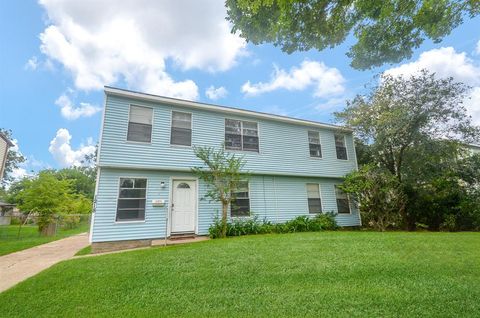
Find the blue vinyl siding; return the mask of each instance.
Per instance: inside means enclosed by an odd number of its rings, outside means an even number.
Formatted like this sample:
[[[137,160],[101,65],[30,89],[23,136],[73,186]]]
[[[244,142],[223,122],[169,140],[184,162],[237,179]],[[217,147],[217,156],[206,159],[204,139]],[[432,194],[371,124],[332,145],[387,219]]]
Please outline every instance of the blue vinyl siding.
[[[161,238],[165,236],[165,224],[169,203],[170,177],[193,177],[190,173],[145,170],[135,170],[102,168],[100,172],[97,196],[97,200],[92,237],[92,242]],[[306,183],[320,183],[323,212],[336,211],[336,203],[334,185],[341,183],[341,179],[314,178],[261,175],[252,175],[249,180],[250,184],[250,204],[251,210],[261,221],[265,218],[273,222],[284,222],[297,216],[304,215],[309,215],[307,200]],[[147,202],[144,222],[115,222],[115,218],[119,183],[119,177],[147,177]],[[198,192],[198,222],[197,235],[207,235],[209,227],[215,217],[220,215],[221,207],[219,203],[209,201],[205,196],[207,189],[205,184],[200,180]],[[360,225],[360,218],[357,210],[352,207],[352,215],[337,215],[337,221],[339,225],[347,226]],[[153,207],[151,203],[152,199],[163,199],[167,201],[164,207]],[[161,181],[165,182],[165,188],[161,188]]]
[[[319,129],[303,125],[280,122],[272,120],[258,119],[254,117],[242,117],[216,112],[153,103],[149,102],[132,100],[122,97],[106,95],[104,124],[101,141],[99,160],[99,166],[170,170],[182,170],[187,171],[193,166],[202,164],[195,156],[191,147],[170,146],[171,111],[174,110],[192,113],[192,144],[198,146],[207,146],[220,147],[224,141],[224,118],[231,118],[258,122],[260,152],[237,152],[245,157],[247,163],[245,169],[253,173],[265,174],[330,177],[341,177],[356,168],[356,161],[352,135],[347,132],[346,137],[348,160],[337,160],[334,141],[335,130],[329,129]],[[130,104],[154,108],[152,139],[151,144],[137,143],[126,141],[129,108]],[[311,158],[309,154],[308,135],[308,130],[319,130],[322,147],[323,159]]]
[[[250,209],[261,220],[265,219],[275,222],[284,222],[300,215],[309,215],[308,210],[306,183],[319,183],[323,212],[337,211],[334,185],[341,183],[343,177],[357,167],[352,132],[345,132],[348,160],[338,160],[336,154],[334,136],[339,130],[285,122],[252,116],[238,116],[217,111],[190,107],[183,107],[134,99],[107,93],[105,103],[103,126],[101,136],[98,160],[99,172],[96,196],[96,210],[93,221],[92,242],[161,238],[165,237],[166,220],[169,204],[171,177],[193,177],[190,171],[191,167],[202,165],[195,156],[192,147],[170,145],[171,121],[172,110],[192,113],[192,145],[218,147],[224,143],[224,128],[225,118],[258,122],[259,136],[259,152],[234,152],[245,157],[246,169],[250,174]],[[115,222],[118,191],[120,177],[145,177],[148,181],[147,186],[145,220],[132,222]],[[153,107],[152,142],[148,143],[127,142],[127,134],[130,105]],[[216,216],[220,216],[221,206],[218,202],[210,202],[205,196],[207,189],[205,184],[199,180],[198,185],[196,234],[208,235],[208,229]],[[319,131],[323,158],[310,158],[308,139],[308,130]],[[352,214],[336,216],[337,223],[342,226],[355,226],[361,223],[358,211],[352,207]],[[164,207],[153,207],[151,203],[152,199],[163,199],[167,202]],[[161,182],[165,182],[165,187],[161,188]]]

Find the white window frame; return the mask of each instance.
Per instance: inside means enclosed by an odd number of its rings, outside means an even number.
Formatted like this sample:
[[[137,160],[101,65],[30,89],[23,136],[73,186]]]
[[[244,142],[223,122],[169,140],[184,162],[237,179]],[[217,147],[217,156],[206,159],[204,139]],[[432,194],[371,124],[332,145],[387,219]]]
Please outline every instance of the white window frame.
[[[316,182],[308,182],[306,183],[305,184],[305,188],[307,195],[307,211],[309,215],[315,215],[324,213],[324,204],[322,194],[321,188],[322,190],[321,184]],[[319,195],[320,201],[321,211],[319,212],[310,212],[308,200],[309,199],[308,194],[308,185],[310,184],[317,184],[318,186]]]
[[[236,152],[243,152],[256,154],[260,154],[260,123],[257,121],[250,120],[246,120],[229,117],[225,117],[223,121],[224,127],[224,133],[223,137],[224,143],[223,141],[225,151]],[[241,137],[241,141],[242,149],[227,149],[226,146],[226,142],[225,138],[226,132],[226,120],[240,121]],[[243,122],[247,122],[254,123],[257,125],[258,151],[250,150],[244,150],[243,147]]]
[[[134,143],[147,145],[151,145],[152,143],[153,136],[154,120],[155,112],[153,107],[146,106],[134,104],[129,104],[129,114],[127,123],[127,127],[125,137],[125,141],[128,143]],[[137,107],[139,107],[148,108],[152,110],[152,126],[150,138],[150,142],[138,141],[128,140],[128,129],[130,121],[131,113],[132,106]]]
[[[239,182],[247,182],[248,193],[249,207],[249,213],[248,215],[238,216],[232,216],[232,205],[230,202],[229,215],[231,219],[245,218],[249,218],[252,216],[251,205],[251,199],[250,195],[251,191],[250,186],[250,180],[242,180]]]
[[[147,218],[148,195],[148,187],[149,179],[145,176],[119,176],[117,182],[117,194],[115,207],[114,222],[116,224],[141,223],[145,223]],[[145,191],[145,208],[144,219],[142,220],[123,220],[125,221],[120,220],[120,221],[117,220],[118,204],[120,193],[121,179],[146,179]]]
[[[193,146],[193,128],[194,118],[193,113],[185,111],[173,110],[173,108],[170,112],[170,124],[169,143],[171,147],[188,148],[192,148]],[[185,145],[172,144],[172,137],[173,119],[173,112],[188,114],[190,114],[191,120],[190,119],[191,133],[191,137],[190,144],[189,146]]]
[[[307,136],[308,146],[309,158],[320,160],[318,159],[323,159],[323,148],[321,136],[320,131],[314,130],[307,130]],[[320,157],[314,156],[311,155],[310,150],[310,141],[309,134],[310,132],[317,133],[319,142],[321,155]]]
[[[348,151],[347,143],[346,139],[346,135],[344,134],[338,133],[334,133],[334,138],[335,156],[336,160],[347,161],[349,160]],[[343,136],[343,140],[345,148],[346,155],[346,159],[339,159],[337,153],[336,146],[337,148],[336,143],[335,136]]]
[[[350,200],[350,195],[347,193],[340,189],[338,190],[341,190],[346,195],[347,199],[348,206],[349,210],[349,213],[340,213],[338,210],[338,204],[337,199],[338,201],[337,193],[337,189],[339,185],[340,184],[336,184],[335,186],[334,184],[335,200],[336,204],[337,214],[342,215],[351,215],[352,213],[352,208]]]

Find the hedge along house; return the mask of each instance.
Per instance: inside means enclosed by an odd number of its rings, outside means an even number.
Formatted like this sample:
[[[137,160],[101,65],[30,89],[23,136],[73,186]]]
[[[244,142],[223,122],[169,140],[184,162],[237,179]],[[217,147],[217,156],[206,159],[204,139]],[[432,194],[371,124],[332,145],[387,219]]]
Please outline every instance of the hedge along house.
[[[359,213],[348,197],[336,186],[342,182],[342,177],[357,167],[352,131],[343,127],[264,113],[157,96],[115,88],[105,87],[105,102],[98,157],[98,169],[95,206],[90,235],[93,248],[97,250],[147,245],[154,239],[186,234],[205,235],[215,218],[221,214],[221,204],[205,198],[208,187],[189,170],[194,166],[201,166],[202,162],[194,155],[193,146],[225,147],[225,151],[243,156],[250,176],[236,191],[236,201],[230,209],[230,218],[238,218],[255,216],[275,222],[283,222],[301,215],[313,215],[324,212],[335,212],[337,223],[342,226],[355,226],[361,223]]]

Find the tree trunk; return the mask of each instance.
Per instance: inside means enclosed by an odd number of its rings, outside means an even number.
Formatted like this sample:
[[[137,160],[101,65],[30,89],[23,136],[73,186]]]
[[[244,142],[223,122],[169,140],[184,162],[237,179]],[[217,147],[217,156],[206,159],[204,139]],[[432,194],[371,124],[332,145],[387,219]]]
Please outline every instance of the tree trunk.
[[[227,229],[227,219],[228,203],[226,203],[222,202],[222,230],[221,237],[226,237]]]

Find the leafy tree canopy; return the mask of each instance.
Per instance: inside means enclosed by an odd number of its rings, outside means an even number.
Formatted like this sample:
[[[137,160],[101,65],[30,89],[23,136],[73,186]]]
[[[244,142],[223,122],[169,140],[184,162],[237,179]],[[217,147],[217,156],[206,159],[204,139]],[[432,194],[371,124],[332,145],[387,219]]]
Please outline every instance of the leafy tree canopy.
[[[334,47],[344,42],[348,35],[353,33],[357,41],[346,55],[352,59],[351,66],[357,69],[367,69],[387,63],[397,63],[412,56],[413,50],[421,45],[426,38],[439,42],[468,17],[472,18],[480,13],[480,1],[474,0],[305,0],[226,0],[228,21],[233,23],[232,33],[239,31],[241,36],[255,44],[268,42],[280,47],[288,53],[313,49],[321,50]]]

